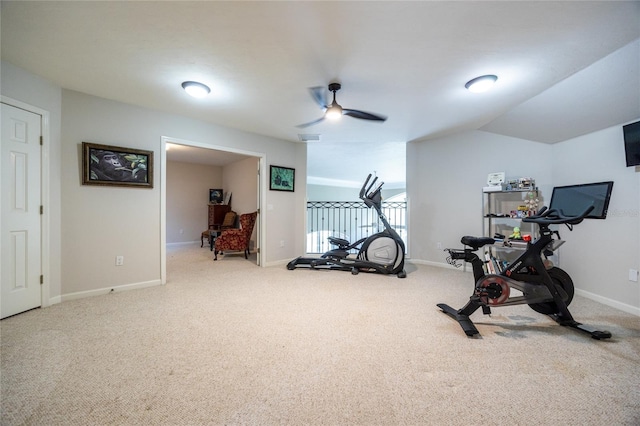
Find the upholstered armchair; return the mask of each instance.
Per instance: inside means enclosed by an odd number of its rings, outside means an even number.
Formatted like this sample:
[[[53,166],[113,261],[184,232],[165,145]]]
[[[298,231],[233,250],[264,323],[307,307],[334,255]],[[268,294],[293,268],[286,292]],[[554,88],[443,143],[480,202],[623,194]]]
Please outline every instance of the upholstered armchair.
[[[214,243],[215,247],[214,256],[214,260],[217,260],[218,253],[223,254],[228,251],[244,251],[245,259],[248,259],[249,249],[249,245],[254,226],[257,218],[257,212],[253,212],[254,213],[241,214],[239,219],[240,223],[240,228],[224,230],[216,239]]]
[[[210,250],[213,250],[214,242],[215,238],[224,230],[234,228],[236,227],[237,213],[233,211],[230,211],[225,214],[222,224],[214,225],[210,225],[208,229],[202,232],[201,239],[201,247],[203,247],[203,241],[205,238],[209,241]]]

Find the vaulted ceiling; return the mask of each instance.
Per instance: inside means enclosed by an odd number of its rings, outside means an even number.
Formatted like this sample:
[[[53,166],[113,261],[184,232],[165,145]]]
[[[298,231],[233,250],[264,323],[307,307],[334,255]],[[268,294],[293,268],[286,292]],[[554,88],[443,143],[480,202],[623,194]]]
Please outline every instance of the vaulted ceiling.
[[[405,160],[393,158],[406,142],[427,139],[464,130],[477,129],[551,144],[640,117],[640,2],[606,1],[574,2],[494,1],[389,1],[383,2],[267,1],[45,2],[1,1],[1,59],[53,81],[64,88],[300,143],[300,134],[321,135],[318,142],[309,143],[309,176],[356,181],[373,169],[390,182]],[[383,124],[344,116],[339,122],[325,122],[303,129],[295,126],[321,117],[322,111],[309,95],[308,87],[325,86],[335,80],[343,85],[337,96],[341,106],[389,116]],[[499,76],[493,91],[483,94],[469,93],[463,86],[468,80],[487,73]],[[179,85],[186,80],[198,80],[212,87],[212,95],[199,100],[188,97]],[[368,159],[382,151],[385,159]],[[354,160],[367,167],[364,172],[354,165]]]

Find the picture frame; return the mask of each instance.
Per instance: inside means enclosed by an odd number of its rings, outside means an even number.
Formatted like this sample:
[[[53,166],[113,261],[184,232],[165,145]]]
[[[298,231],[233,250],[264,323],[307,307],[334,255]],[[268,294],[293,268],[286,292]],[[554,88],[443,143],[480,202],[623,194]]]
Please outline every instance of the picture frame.
[[[209,189],[209,203],[212,204],[222,204],[224,200],[223,189]]]
[[[270,190],[294,192],[295,184],[295,169],[286,167],[271,165],[270,168]]]
[[[153,166],[154,152],[150,151],[86,142],[82,142],[82,185],[89,185],[153,188]]]

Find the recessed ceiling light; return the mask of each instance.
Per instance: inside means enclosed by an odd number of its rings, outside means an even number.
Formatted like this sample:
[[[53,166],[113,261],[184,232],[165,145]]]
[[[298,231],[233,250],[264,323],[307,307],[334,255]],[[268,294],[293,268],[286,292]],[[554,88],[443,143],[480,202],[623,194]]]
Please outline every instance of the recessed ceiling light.
[[[493,85],[497,80],[497,75],[484,75],[479,77],[478,77],[471,80],[465,84],[465,88],[472,92],[476,93],[480,93],[488,91]]]
[[[182,83],[183,89],[190,95],[197,98],[202,98],[208,95],[211,91],[209,87],[204,84],[198,82],[192,81],[186,81]]]

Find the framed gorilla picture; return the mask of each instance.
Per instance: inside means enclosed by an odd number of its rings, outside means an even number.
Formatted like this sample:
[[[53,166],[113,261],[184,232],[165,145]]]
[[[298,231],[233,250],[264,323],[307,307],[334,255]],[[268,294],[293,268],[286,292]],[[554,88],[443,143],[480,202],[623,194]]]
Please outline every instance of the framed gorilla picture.
[[[102,185],[153,188],[153,151],[149,151],[83,142],[82,147],[82,165],[83,185]]]

